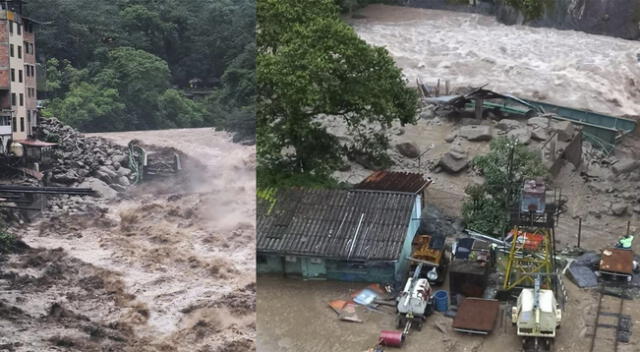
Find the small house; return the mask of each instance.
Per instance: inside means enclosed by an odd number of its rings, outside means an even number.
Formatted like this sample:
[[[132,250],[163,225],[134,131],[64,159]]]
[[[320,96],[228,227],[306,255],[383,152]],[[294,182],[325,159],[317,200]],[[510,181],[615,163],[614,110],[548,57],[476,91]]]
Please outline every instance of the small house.
[[[408,270],[412,242],[420,224],[422,197],[417,193],[353,189],[281,189],[266,197],[259,197],[257,223],[257,273],[281,273],[287,276],[300,277],[304,279],[326,279],[350,281],[377,282],[397,284],[404,279]]]

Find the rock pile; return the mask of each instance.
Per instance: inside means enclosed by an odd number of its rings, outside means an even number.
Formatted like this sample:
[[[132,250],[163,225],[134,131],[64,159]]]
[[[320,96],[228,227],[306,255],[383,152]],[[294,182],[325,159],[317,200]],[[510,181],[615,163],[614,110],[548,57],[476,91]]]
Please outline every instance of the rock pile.
[[[94,137],[86,137],[71,127],[65,125],[55,118],[43,118],[39,125],[38,138],[45,141],[59,143],[54,152],[52,164],[45,170],[45,182],[50,185],[89,187],[94,189],[101,196],[105,198],[114,198],[117,193],[125,190],[130,184],[131,171],[128,167],[128,156],[126,148],[115,144],[102,138]]]

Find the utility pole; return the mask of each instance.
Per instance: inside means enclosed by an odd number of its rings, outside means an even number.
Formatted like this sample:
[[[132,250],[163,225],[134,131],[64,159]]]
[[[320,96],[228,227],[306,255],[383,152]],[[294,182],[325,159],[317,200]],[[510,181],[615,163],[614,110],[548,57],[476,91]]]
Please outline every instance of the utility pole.
[[[508,228],[510,221],[511,211],[511,207],[513,191],[513,172],[514,174],[513,166],[515,147],[517,142],[511,141],[509,144],[510,150],[508,159],[507,170],[507,177],[506,192],[504,208],[506,215],[505,214],[506,224],[507,228],[503,228],[502,233],[503,241],[505,238],[505,233],[509,230]]]

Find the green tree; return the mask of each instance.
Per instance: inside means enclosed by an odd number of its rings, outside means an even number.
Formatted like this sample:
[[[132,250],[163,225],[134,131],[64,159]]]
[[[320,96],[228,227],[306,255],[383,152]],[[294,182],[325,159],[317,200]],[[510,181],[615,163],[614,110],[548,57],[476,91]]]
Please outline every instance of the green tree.
[[[127,47],[113,49],[109,54],[109,62],[106,67],[106,71],[114,75],[117,88],[131,116],[135,117],[135,121],[131,121],[131,125],[140,129],[145,129],[161,127],[162,123],[159,116],[155,114],[158,110],[158,99],[169,87],[169,69],[165,61],[158,57],[145,51]]]
[[[186,1],[170,0],[121,0],[92,2],[84,0],[33,0],[26,3],[25,13],[47,24],[36,27],[37,53],[39,60],[47,59],[47,98],[52,102],[46,112],[84,129],[104,126],[105,116],[112,113],[101,107],[106,96],[115,98],[114,89],[124,108],[116,107],[112,112],[123,111],[118,120],[127,122],[105,124],[109,130],[120,128],[135,129],[213,125],[223,128],[246,128],[251,124],[249,112],[255,110],[255,0]],[[182,91],[191,90],[191,82],[196,82],[195,94],[178,94],[174,91],[168,91],[169,87]],[[198,98],[207,92],[211,93],[209,99]],[[98,89],[106,89],[105,94],[93,94]],[[240,131],[245,134],[256,128]],[[75,116],[61,116],[70,112]],[[102,101],[89,101],[93,97]]]
[[[314,0],[309,2],[268,0],[259,2],[258,13],[259,24],[257,65],[258,91],[257,105],[258,151],[259,162],[267,167],[282,168],[295,173],[312,172],[327,173],[335,169],[343,155],[355,148],[364,150],[364,143],[371,148],[370,140],[380,141],[380,135],[372,139],[367,129],[373,126],[386,127],[396,120],[404,124],[414,122],[417,105],[417,96],[414,90],[407,87],[401,73],[385,49],[372,47],[358,37],[351,27],[340,20],[337,8],[331,0]],[[338,116],[344,120],[356,141],[352,146],[341,149],[335,136],[329,134],[317,118],[322,115]]]
[[[86,82],[72,83],[70,90],[63,99],[54,99],[43,115],[48,116],[58,116],[66,123],[88,132],[99,131],[121,130],[126,129],[127,123],[124,111],[125,105],[120,102],[121,100],[117,90],[114,88],[105,87]]]
[[[554,2],[550,0],[502,0],[507,4],[511,6],[520,11],[523,15],[526,21],[530,21],[541,18],[545,13],[546,10],[553,7]]]
[[[472,161],[472,165],[481,172],[485,179],[485,184],[480,186],[476,185],[467,187],[465,193],[469,196],[463,205],[463,217],[467,227],[487,234],[502,235],[507,228],[509,218],[508,213],[519,200],[517,196],[523,180],[546,176],[547,172],[538,154],[528,149],[525,145],[520,144],[514,139],[502,137],[493,140],[490,145],[491,151],[485,155],[478,156]]]

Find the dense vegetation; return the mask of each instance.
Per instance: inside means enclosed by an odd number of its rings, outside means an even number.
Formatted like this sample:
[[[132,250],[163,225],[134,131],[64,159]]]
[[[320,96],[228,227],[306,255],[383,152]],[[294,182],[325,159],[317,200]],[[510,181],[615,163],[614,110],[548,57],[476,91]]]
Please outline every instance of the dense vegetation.
[[[204,0],[190,1],[168,0],[124,0],[102,1],[70,0],[30,0],[26,6],[26,14],[44,23],[37,30],[38,61],[46,63],[47,82],[45,88],[49,102],[45,112],[86,131],[97,131],[183,127],[216,126],[232,129],[250,135],[255,134],[255,0]]]
[[[482,173],[485,179],[485,183],[481,185],[469,185],[465,191],[469,197],[464,203],[462,212],[466,227],[484,233],[500,236],[506,231],[509,220],[509,211],[519,200],[517,196],[524,180],[533,179],[537,177],[546,176],[547,172],[538,154],[529,150],[525,145],[519,144],[515,140],[502,137],[491,141],[489,154],[478,156],[472,161],[472,165]]]
[[[258,96],[257,100],[258,166],[258,182],[262,185],[282,184],[284,179],[296,183],[314,181],[325,185],[328,175],[342,164],[345,157],[365,157],[376,160],[384,159],[388,141],[381,130],[395,121],[410,123],[414,121],[417,105],[417,97],[415,91],[407,87],[401,73],[386,50],[368,45],[339,17],[339,7],[331,0],[311,0],[303,2],[294,0],[260,0],[258,4],[258,45],[257,68]],[[351,137],[349,142],[341,144],[336,137],[328,132],[319,117],[328,115],[337,116],[345,122]]]

